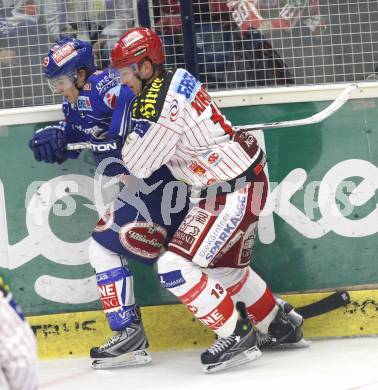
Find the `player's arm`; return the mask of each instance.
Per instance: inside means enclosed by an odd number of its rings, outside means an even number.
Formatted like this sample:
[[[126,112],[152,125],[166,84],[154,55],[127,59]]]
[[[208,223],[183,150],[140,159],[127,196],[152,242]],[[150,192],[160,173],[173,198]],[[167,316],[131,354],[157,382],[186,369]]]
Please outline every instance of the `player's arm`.
[[[90,139],[92,146],[93,157],[98,168],[98,172],[107,176],[113,176],[129,174],[122,160],[121,152],[124,139],[126,135],[127,128],[127,124],[130,118],[131,106],[134,95],[130,88],[126,86],[122,86],[117,90],[112,90],[111,93],[107,92],[104,102],[111,105],[114,110],[111,121],[108,128],[94,132]]]
[[[65,135],[65,121],[62,121],[54,125],[50,125],[37,130],[33,135],[32,139],[29,142],[29,146],[33,153],[36,160],[39,161],[43,161],[47,163],[56,163],[61,164],[68,158],[66,148],[67,141]]]
[[[175,125],[174,127],[169,125],[168,121],[163,122],[160,118],[156,123],[145,120],[132,121],[131,126],[131,131],[125,141],[122,151],[122,157],[125,164],[129,171],[138,178],[148,178],[151,174],[169,161],[175,152],[178,140],[181,133],[179,126]]]

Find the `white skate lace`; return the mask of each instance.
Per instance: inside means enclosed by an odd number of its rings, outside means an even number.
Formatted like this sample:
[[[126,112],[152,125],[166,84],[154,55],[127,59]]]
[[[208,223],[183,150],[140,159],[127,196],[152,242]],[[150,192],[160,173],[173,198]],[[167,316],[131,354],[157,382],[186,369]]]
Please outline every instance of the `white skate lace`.
[[[213,355],[223,352],[226,349],[235,341],[235,335],[232,335],[225,338],[221,338],[216,341],[207,351]]]
[[[274,340],[274,339],[269,333],[265,334],[261,333],[262,332],[257,332],[256,334],[257,342],[257,346],[260,347],[265,345],[268,344]]]
[[[118,333],[114,335],[102,345],[98,348],[101,350],[104,350],[112,346],[120,339],[121,333],[120,331],[119,333]]]

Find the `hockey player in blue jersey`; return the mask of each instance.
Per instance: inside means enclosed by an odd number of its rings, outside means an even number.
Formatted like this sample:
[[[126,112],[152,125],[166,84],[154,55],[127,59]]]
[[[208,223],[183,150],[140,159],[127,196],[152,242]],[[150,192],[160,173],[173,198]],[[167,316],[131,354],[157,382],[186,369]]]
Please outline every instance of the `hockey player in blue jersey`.
[[[150,177],[143,181],[130,176],[122,164],[113,163],[105,165],[104,174],[108,176],[119,176],[125,178],[125,184],[117,199],[97,224],[92,235],[88,250],[88,258],[96,273],[96,278],[100,294],[100,299],[110,327],[116,333],[102,345],[91,349],[92,368],[104,368],[148,363],[152,359],[147,351],[148,343],[141,320],[140,310],[136,304],[133,289],[133,277],[128,264],[128,258],[152,265],[156,261],[163,247],[171,238],[187,212],[187,198],[181,199],[181,204],[174,199],[168,202],[167,208],[173,207],[177,211],[168,218],[162,216],[162,202],[164,185],[174,180],[169,170],[164,166]],[[132,101],[134,97],[132,91],[126,86],[119,86],[107,70],[101,72],[95,67],[91,44],[77,39],[65,38],[52,47],[43,62],[46,78],[53,91],[64,97],[63,110],[65,119],[57,124],[48,126],[36,131],[29,143],[36,160],[60,164],[69,159],[77,158],[80,151],[67,151],[67,143],[89,141],[95,146],[93,154],[96,163],[102,165],[103,160],[110,157],[121,159],[121,148],[102,154],[100,145],[106,140],[112,140],[116,145],[123,146]]]

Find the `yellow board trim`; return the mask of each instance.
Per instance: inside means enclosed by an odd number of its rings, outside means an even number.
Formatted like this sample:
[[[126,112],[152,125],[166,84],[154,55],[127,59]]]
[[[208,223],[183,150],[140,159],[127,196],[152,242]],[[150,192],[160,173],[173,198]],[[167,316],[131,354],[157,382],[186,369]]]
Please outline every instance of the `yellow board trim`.
[[[50,359],[74,356],[88,356],[90,348],[102,344],[111,333],[105,317],[102,311],[87,311],[89,312],[69,313],[27,317],[28,321],[36,333],[40,359]],[[196,348],[204,348],[210,345],[214,339],[214,334],[198,321],[193,318],[191,313],[181,304],[143,307],[142,312],[144,326],[150,342],[150,351],[178,350]],[[362,291],[350,291],[352,304],[323,315],[306,320],[304,326],[304,334],[307,338],[330,337],[342,337],[378,334],[378,290],[366,290]],[[286,295],[281,296],[292,305],[299,307],[320,300],[331,293],[313,293]]]

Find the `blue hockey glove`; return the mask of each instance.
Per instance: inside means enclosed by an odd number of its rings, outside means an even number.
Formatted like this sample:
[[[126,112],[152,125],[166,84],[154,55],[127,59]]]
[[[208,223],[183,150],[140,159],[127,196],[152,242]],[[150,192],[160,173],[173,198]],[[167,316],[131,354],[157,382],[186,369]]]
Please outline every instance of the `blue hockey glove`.
[[[122,142],[119,137],[115,138],[108,135],[107,131],[103,129],[93,132],[90,141],[92,145],[93,156],[96,164],[102,172],[99,172],[107,176],[115,176],[123,174],[129,174],[129,172],[123,163],[121,151],[122,151]]]
[[[57,125],[53,125],[40,129],[36,131],[33,137],[29,142],[29,147],[33,152],[34,156],[37,161],[44,161],[47,163],[62,163],[67,159],[66,142],[63,126]]]

